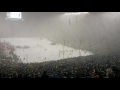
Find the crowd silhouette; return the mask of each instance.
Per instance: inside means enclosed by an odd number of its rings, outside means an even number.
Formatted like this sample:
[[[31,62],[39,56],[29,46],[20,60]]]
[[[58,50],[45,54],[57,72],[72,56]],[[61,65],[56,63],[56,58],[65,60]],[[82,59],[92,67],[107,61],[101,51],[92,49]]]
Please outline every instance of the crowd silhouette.
[[[3,78],[119,78],[120,76],[120,56],[118,55],[114,56],[116,55],[111,56],[113,55],[106,56],[96,55],[94,56],[90,56],[82,57],[72,58],[55,61],[48,61],[40,63],[18,63],[2,60],[0,60],[0,77]]]
[[[9,48],[13,49],[14,52],[14,47],[6,43],[0,43],[0,73],[0,78],[120,78],[120,55],[118,54],[100,55],[102,54],[88,56],[84,57],[84,56],[72,58],[69,58],[56,61],[47,61],[39,63],[25,63],[14,61],[14,62],[9,59],[10,58],[4,59],[2,59],[6,56],[2,53],[3,48],[1,48],[2,47],[5,45],[9,46]],[[15,60],[18,59],[17,55],[13,55]]]

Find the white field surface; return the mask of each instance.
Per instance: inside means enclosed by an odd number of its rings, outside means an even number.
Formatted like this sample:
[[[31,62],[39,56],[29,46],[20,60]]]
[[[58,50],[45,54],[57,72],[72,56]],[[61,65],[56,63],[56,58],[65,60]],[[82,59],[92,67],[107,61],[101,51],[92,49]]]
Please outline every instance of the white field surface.
[[[42,62],[46,61],[59,60],[65,58],[77,57],[80,56],[79,51],[79,50],[74,49],[71,47],[64,46],[64,58],[63,55],[63,45],[59,44],[53,45],[51,45],[52,42],[46,39],[34,38],[2,38],[1,41],[9,42],[16,47],[17,46],[23,46],[21,47],[25,46],[25,45],[30,47],[31,48],[24,49],[16,48],[15,52],[14,53],[18,55],[22,62],[26,63],[37,62]],[[93,55],[93,53],[89,52],[90,51],[80,50],[81,56],[84,56]]]

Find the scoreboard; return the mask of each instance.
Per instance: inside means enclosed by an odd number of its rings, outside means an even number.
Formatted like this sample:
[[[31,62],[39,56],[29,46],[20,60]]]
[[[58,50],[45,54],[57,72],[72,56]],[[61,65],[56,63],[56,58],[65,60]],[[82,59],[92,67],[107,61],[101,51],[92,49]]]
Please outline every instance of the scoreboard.
[[[7,12],[6,14],[7,18],[4,19],[15,20],[23,20],[22,17],[22,13],[20,12]]]

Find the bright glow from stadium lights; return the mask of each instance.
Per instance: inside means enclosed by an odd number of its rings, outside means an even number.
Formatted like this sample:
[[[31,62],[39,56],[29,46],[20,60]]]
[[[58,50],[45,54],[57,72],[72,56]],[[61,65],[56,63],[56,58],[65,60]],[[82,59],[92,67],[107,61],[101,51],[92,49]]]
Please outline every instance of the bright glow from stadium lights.
[[[77,12],[71,13],[73,12],[69,13],[65,13],[65,15],[76,15],[85,14],[89,12]]]
[[[16,20],[21,20],[22,18],[22,13],[20,12],[7,12],[6,14],[7,18],[5,19]]]

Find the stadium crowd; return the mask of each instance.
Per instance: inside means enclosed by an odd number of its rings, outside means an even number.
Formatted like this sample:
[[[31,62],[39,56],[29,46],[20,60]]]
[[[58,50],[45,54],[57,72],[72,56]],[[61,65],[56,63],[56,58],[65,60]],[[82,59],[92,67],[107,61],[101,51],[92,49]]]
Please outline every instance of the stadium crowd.
[[[95,55],[96,56],[79,57],[66,59],[62,60],[54,61],[50,61],[39,63],[17,63],[8,61],[4,61],[0,60],[0,78],[119,78],[120,76],[120,56],[118,55],[111,55],[107,56]]]
[[[120,55],[118,54],[100,55],[94,55],[83,57],[78,57],[70,58],[54,61],[48,61],[40,63],[26,63],[18,62],[18,58],[17,55],[14,54],[14,50],[15,50],[13,46],[9,43],[8,43],[2,42],[4,43],[0,43],[0,78],[120,78]],[[11,58],[4,58],[6,57],[6,53],[2,53],[6,51],[5,47],[6,49],[7,47],[10,52],[10,55],[12,55],[14,60],[15,60],[14,62],[9,59]],[[9,53],[8,54],[9,56]]]

